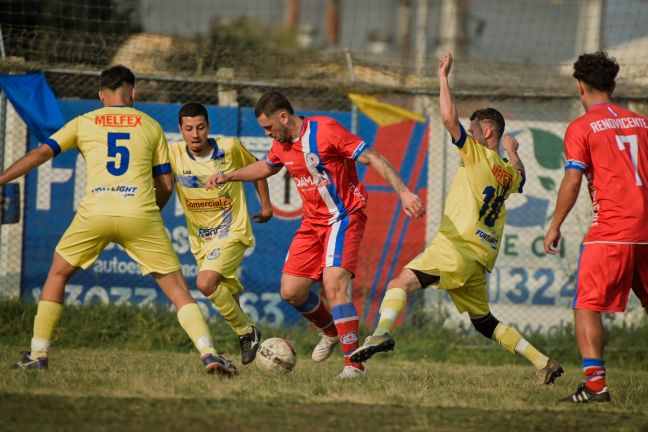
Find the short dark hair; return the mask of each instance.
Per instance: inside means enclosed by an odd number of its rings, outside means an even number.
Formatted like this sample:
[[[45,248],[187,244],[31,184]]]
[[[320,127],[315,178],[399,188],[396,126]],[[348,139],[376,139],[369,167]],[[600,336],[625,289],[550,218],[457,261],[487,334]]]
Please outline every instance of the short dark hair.
[[[286,97],[278,91],[269,91],[262,95],[255,107],[255,115],[257,118],[263,115],[269,116],[280,110],[285,110],[290,114],[294,114],[294,109]]]
[[[203,116],[206,122],[209,122],[208,112],[204,105],[194,102],[183,105],[179,111],[178,116],[178,120],[180,125],[182,125],[182,117],[192,117]]]
[[[598,51],[598,52],[580,55],[574,65],[574,70],[573,77],[580,81],[597,90],[610,93],[613,91],[615,80],[620,68],[615,58],[608,56],[606,52]]]
[[[105,88],[115,90],[125,84],[127,84],[134,87],[135,83],[135,77],[131,70],[122,65],[116,65],[101,72],[101,88]]]
[[[479,121],[487,121],[493,124],[498,140],[502,137],[505,129],[505,122],[504,118],[501,113],[497,110],[489,107],[475,111],[470,118],[471,121],[475,120]]]

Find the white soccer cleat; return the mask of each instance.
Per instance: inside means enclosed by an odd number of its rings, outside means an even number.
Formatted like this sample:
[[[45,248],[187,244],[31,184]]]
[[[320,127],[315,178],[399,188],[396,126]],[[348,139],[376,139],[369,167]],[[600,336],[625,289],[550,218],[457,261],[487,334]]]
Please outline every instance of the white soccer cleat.
[[[338,374],[337,378],[342,379],[349,379],[364,378],[367,374],[366,370],[361,370],[354,366],[350,365],[345,365],[342,371]]]
[[[328,336],[324,334],[321,334],[321,339],[319,343],[314,347],[312,354],[312,360],[316,362],[321,362],[325,360],[330,357],[334,349],[338,345],[339,341],[337,336]]]

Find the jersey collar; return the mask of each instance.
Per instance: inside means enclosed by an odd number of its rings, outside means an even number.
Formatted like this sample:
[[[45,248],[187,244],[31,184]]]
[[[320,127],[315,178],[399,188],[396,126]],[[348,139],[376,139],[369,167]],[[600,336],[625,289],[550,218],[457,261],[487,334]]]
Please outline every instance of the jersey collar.
[[[292,143],[295,143],[301,141],[303,136],[305,132],[307,127],[308,120],[307,118],[303,116],[298,116],[303,120],[299,134],[300,135],[296,138],[292,139]]]
[[[608,105],[612,105],[614,103],[611,101],[606,101],[608,102],[603,102],[591,105],[588,111],[590,111],[594,109]]]
[[[214,150],[212,154],[211,160],[219,159],[220,158],[224,157],[224,151],[218,147],[216,140],[212,138],[209,138],[208,140],[212,146]],[[193,160],[195,160],[194,156],[189,149],[189,145],[186,145],[186,151],[189,157]]]

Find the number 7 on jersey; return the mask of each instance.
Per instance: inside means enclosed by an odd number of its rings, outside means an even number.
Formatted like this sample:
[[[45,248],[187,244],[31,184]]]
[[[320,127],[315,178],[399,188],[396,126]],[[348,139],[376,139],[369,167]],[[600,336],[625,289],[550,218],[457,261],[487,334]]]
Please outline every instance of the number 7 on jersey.
[[[626,143],[629,147],[629,150],[632,163],[634,168],[636,184],[638,186],[644,186],[638,170],[638,139],[637,135],[627,135],[629,136],[616,135],[616,139],[619,150],[624,151],[626,150]]]

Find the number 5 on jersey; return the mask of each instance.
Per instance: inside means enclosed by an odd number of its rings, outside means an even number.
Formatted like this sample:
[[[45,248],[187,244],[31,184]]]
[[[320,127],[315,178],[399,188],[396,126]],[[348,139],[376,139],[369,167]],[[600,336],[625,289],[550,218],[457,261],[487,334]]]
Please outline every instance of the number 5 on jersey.
[[[118,145],[118,141],[125,141],[130,139],[130,133],[119,132],[121,133],[113,132],[108,132],[107,139],[107,155],[109,159],[114,158],[108,161],[106,165],[107,171],[114,176],[121,176],[128,170],[129,162],[129,156],[130,156],[128,147],[122,145]],[[117,165],[117,156],[119,155],[119,165]]]

